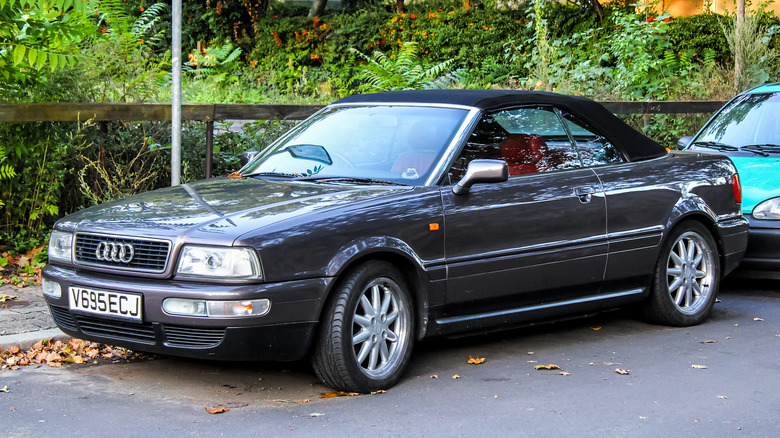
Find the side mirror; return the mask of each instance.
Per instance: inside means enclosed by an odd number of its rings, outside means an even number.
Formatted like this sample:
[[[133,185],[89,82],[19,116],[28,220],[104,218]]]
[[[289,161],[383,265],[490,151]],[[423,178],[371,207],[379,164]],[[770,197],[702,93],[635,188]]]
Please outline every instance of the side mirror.
[[[681,138],[680,138],[677,143],[678,148],[683,149],[687,148],[690,144],[693,139],[693,136],[686,136]]]
[[[464,176],[452,189],[455,194],[460,195],[468,194],[472,185],[476,183],[494,183],[507,181],[508,177],[508,167],[506,162],[501,160],[481,159],[470,161]]]
[[[242,168],[258,155],[261,153],[258,151],[246,151],[240,154],[240,164]]]

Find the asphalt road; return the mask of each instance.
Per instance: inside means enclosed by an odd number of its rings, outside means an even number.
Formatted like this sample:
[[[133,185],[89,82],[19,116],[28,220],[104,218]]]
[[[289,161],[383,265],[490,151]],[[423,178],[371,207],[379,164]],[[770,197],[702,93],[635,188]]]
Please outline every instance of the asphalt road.
[[[409,436],[682,437],[776,437],[780,431],[780,282],[734,282],[725,285],[712,316],[704,325],[688,328],[671,328],[646,324],[625,311],[610,312],[592,318],[453,340],[440,340],[417,344],[407,376],[400,384],[381,394],[319,398],[329,390],[320,384],[306,364],[219,363],[167,358],[85,366],[25,368],[0,373],[0,406],[0,429],[5,436],[26,437],[67,435],[156,436]],[[230,412],[209,415],[204,409],[226,406]],[[558,364],[559,370],[535,370],[539,364]],[[486,358],[481,365],[468,364],[469,357]]]

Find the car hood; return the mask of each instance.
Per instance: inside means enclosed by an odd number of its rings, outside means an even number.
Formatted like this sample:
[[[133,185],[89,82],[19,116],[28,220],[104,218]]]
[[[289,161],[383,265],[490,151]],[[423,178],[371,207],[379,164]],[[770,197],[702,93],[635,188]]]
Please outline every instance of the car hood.
[[[760,203],[768,199],[776,197],[780,197],[780,158],[776,157],[730,157],[738,169],[743,195],[742,209],[744,214],[750,214],[755,207]]]
[[[187,234],[189,242],[199,242],[209,243],[217,239],[223,243],[234,240],[246,232],[306,214],[380,197],[389,196],[398,191],[408,191],[408,187],[340,185],[290,181],[276,182],[253,178],[241,179],[217,178],[148,192],[113,201],[79,211],[60,220],[56,227],[66,230],[131,236],[174,239]]]

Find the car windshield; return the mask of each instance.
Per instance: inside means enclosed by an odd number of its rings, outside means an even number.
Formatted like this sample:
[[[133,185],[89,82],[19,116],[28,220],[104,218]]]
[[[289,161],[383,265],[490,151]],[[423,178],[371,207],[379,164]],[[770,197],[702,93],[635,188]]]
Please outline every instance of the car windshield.
[[[710,122],[692,144],[709,147],[728,152],[737,150],[751,152],[761,155],[780,152],[780,125],[778,117],[780,113],[780,93],[756,93],[742,95],[733,101]]]
[[[385,106],[338,106],[327,108],[296,127],[243,168],[239,173],[248,176],[291,178],[334,183],[399,183],[407,185],[424,185],[469,113],[467,109],[417,106],[389,105]]]

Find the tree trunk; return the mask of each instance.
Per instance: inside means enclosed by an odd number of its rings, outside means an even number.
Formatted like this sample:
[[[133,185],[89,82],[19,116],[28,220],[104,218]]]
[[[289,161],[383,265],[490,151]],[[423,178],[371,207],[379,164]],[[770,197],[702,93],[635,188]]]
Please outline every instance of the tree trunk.
[[[737,10],[735,28],[735,48],[734,59],[735,63],[734,72],[734,87],[736,92],[739,92],[739,85],[743,69],[743,51],[741,34],[745,17],[745,0],[737,0]]]
[[[311,18],[322,15],[326,6],[327,0],[314,0],[308,14],[308,17]]]
[[[396,0],[396,10],[398,14],[403,13],[404,9],[404,0]]]

